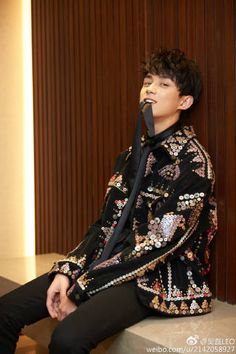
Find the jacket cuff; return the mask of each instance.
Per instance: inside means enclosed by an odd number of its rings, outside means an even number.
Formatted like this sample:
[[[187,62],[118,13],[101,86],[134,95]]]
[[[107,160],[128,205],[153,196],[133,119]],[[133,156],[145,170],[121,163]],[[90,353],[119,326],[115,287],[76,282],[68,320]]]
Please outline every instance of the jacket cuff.
[[[72,258],[66,258],[62,260],[55,262],[53,266],[49,272],[49,275],[50,277],[56,274],[62,274],[68,277],[71,283],[72,284],[78,278],[82,271],[82,265],[75,262]]]
[[[78,306],[81,303],[89,299],[90,298],[81,288],[77,282],[75,282],[70,288],[67,292],[67,294],[68,298]]]
[[[48,274],[50,280],[53,281],[56,275],[59,274],[66,276],[69,280],[70,284],[70,287],[73,283],[73,280],[68,274],[61,271],[60,270],[56,271],[54,271],[53,269],[49,271]]]

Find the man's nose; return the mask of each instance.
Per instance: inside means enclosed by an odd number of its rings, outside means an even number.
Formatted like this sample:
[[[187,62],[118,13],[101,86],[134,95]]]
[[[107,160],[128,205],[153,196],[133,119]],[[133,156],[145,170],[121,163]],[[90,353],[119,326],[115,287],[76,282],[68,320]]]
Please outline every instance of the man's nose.
[[[156,92],[156,86],[155,88],[154,84],[150,84],[146,89],[146,93],[149,94],[156,94],[157,90]]]

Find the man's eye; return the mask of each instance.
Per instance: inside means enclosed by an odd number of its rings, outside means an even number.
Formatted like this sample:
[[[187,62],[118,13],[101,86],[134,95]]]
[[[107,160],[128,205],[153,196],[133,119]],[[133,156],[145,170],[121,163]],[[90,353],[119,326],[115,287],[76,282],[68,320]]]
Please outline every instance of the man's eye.
[[[163,82],[159,84],[162,86],[167,87],[170,85],[164,82]]]
[[[147,87],[147,86],[151,85],[151,82],[147,81],[144,81],[143,84],[143,86]]]

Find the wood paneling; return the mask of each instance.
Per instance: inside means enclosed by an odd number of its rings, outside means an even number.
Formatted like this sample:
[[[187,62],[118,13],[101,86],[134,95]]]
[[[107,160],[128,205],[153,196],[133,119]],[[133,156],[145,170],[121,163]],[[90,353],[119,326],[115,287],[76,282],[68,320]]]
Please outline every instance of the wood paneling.
[[[201,101],[192,114],[191,120],[200,139],[210,153],[215,168],[217,182],[216,186],[219,214],[219,230],[213,246],[212,258],[213,268],[211,279],[212,286],[217,297],[232,303],[236,303],[236,271],[235,210],[236,206],[235,179],[235,116],[236,112],[235,99],[236,78],[235,61],[235,36],[236,8],[234,0],[41,0],[32,0],[33,56],[35,137],[36,230],[37,253],[55,252],[64,253],[74,247],[83,237],[88,227],[99,215],[108,178],[111,173],[114,160],[118,153],[130,145],[137,112],[139,90],[141,82],[140,64],[152,51],[161,46],[168,47],[179,47],[198,62],[202,72],[204,89]]]

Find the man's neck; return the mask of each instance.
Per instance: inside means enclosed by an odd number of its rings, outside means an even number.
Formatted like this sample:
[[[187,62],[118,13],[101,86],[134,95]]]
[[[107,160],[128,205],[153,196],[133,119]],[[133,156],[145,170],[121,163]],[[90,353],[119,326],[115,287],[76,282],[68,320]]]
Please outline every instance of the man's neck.
[[[173,125],[179,120],[180,116],[178,115],[179,116],[168,118],[158,118],[158,120],[154,118],[154,122],[155,134],[158,134],[169,128],[169,127]]]

